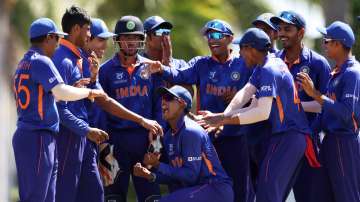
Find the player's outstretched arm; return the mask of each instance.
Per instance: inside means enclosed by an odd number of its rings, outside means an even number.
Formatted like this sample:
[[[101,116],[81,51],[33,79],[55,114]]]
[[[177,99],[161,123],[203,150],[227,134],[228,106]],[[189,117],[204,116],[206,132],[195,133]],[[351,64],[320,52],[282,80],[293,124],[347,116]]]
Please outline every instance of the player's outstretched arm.
[[[112,98],[104,99],[103,97],[99,97],[95,99],[96,103],[104,110],[109,113],[119,118],[128,120],[133,121],[139,124],[143,127],[149,130],[153,133],[156,134],[161,134],[162,136],[163,132],[162,127],[155,121],[147,119],[129,110],[119,103],[113,99]]]
[[[62,83],[55,86],[51,91],[56,99],[58,100],[67,101],[73,101],[80,100],[86,98],[93,99],[96,97],[101,97],[105,99],[107,99],[107,95],[102,90],[98,90],[83,88],[78,88],[64,84]]]

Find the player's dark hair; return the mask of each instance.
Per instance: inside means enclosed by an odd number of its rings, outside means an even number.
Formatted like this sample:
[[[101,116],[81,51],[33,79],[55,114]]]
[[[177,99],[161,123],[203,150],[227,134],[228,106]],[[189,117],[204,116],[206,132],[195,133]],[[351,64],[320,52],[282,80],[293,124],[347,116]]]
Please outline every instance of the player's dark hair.
[[[30,39],[31,44],[39,44],[43,42],[44,42],[44,41],[47,37],[47,35],[45,35],[36,37]]]
[[[68,9],[66,9],[66,11],[63,16],[62,19],[61,23],[63,31],[69,34],[73,26],[78,25],[81,27],[85,24],[91,24],[91,19],[90,17],[84,9],[76,6],[73,6]]]

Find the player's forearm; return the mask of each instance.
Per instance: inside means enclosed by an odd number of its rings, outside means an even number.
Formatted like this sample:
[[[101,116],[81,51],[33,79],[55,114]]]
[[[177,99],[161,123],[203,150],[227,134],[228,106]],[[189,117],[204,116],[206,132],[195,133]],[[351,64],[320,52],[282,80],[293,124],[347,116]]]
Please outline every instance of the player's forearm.
[[[119,118],[129,120],[137,123],[141,125],[142,121],[143,121],[143,117],[129,110],[122,105],[116,101],[114,99],[110,98],[106,100],[103,98],[96,98],[95,100],[98,105],[105,111],[110,114],[115,116]]]
[[[163,70],[162,73],[163,77],[165,80],[174,84],[188,84],[192,85],[196,83],[196,79],[197,75],[196,74],[193,70],[195,70],[193,68],[189,68],[180,70],[175,68],[173,68],[166,66],[162,66]]]
[[[241,90],[237,92],[233,99],[231,101],[227,108],[225,109],[224,113],[227,117],[232,115],[234,110],[240,109],[241,108],[250,100],[252,96],[256,91],[256,87],[249,83],[248,82]]]
[[[92,89],[82,88],[78,88],[64,84],[63,83],[55,86],[51,91],[56,99],[58,100],[69,101],[74,101],[83,99],[88,97],[91,90]]]
[[[172,179],[187,183],[188,184],[192,184],[196,182],[197,178],[196,172],[193,170],[184,166],[177,168],[179,167],[173,167],[169,165],[164,163],[160,163],[158,170],[158,171],[164,175],[169,177]]]
[[[89,131],[89,124],[87,123],[83,120],[78,118],[67,108],[67,104],[64,102],[58,102],[57,104],[59,113],[60,121],[61,125],[65,126],[67,128],[73,132],[73,133],[83,137],[86,136]]]
[[[301,103],[301,104],[305,112],[316,113],[320,113],[321,111],[321,106],[317,101],[313,100],[314,101],[302,102]]]

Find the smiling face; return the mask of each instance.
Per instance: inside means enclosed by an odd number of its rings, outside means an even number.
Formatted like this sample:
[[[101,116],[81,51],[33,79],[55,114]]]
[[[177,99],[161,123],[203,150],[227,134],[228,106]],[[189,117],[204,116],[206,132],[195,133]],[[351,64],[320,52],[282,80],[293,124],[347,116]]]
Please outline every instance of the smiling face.
[[[229,45],[231,44],[233,37],[234,36],[224,34],[220,32],[213,30],[209,30],[206,35],[206,37],[208,41],[208,45],[212,55],[216,56],[220,56],[224,54],[227,54],[228,52]]]
[[[337,54],[338,55],[340,51],[341,53],[342,44],[338,41],[331,39],[324,38],[323,41],[323,47],[325,52],[327,56],[328,57],[332,59],[336,58]]]
[[[89,41],[88,46],[90,50],[94,51],[97,57],[97,58],[102,59],[104,55],[105,51],[107,47],[107,40],[109,39],[99,38],[101,37],[96,37]]]
[[[296,45],[301,44],[301,42],[304,36],[304,32],[305,32],[304,28],[299,29],[294,25],[289,24],[282,22],[279,24],[279,28],[278,37],[282,45],[285,49],[290,48]]]
[[[81,26],[77,24],[77,25],[74,26],[74,34],[76,34],[77,35],[75,43],[76,43],[75,45],[81,48],[84,48],[86,46],[90,39],[91,34],[90,31],[90,26],[89,24],[85,24],[82,26]]]
[[[161,103],[162,111],[162,116],[164,120],[169,122],[170,121],[175,120],[182,114],[184,110],[186,105],[184,101],[167,94],[163,94],[162,99],[162,105]]]
[[[143,48],[143,45],[144,43],[142,39],[142,36],[137,34],[120,34],[118,38],[118,44],[122,53],[127,56],[134,56],[137,54],[138,50]]]

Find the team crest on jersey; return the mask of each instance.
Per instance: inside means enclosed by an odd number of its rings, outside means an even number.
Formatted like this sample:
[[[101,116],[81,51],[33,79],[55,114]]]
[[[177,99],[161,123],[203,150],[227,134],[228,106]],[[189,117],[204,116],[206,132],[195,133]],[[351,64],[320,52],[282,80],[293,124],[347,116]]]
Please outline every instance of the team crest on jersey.
[[[146,67],[145,69],[141,70],[140,75],[141,78],[145,80],[148,80],[151,74]]]
[[[217,79],[215,77],[216,71],[211,71],[210,73],[209,71],[209,74],[208,78],[214,82],[217,82]]]
[[[307,66],[303,66],[300,68],[300,72],[308,74],[310,73],[310,68]]]
[[[115,74],[116,81],[115,79],[114,83],[116,84],[121,83],[123,83],[127,82],[127,78],[126,80],[125,76],[123,72],[119,72]]]
[[[169,148],[169,153],[168,151],[169,156],[173,155],[174,153],[174,151],[173,144],[168,144]]]
[[[231,73],[231,79],[234,81],[238,81],[240,78],[240,73],[236,71],[235,71]]]

